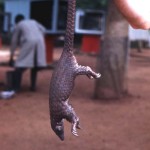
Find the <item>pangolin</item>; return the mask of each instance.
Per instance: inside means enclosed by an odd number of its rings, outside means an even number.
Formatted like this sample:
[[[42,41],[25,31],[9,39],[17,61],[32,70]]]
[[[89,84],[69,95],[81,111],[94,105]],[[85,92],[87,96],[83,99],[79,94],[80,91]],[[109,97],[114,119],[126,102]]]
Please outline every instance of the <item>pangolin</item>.
[[[65,119],[71,123],[71,131],[73,135],[78,136],[77,131],[77,129],[80,129],[79,120],[79,119],[75,112],[73,108],[68,102],[69,102],[69,98],[73,89],[74,85],[74,81],[77,76],[80,75],[86,75],[90,78],[99,78],[101,75],[99,73],[95,73],[90,67],[86,66],[82,66],[78,64],[76,59],[73,53],[74,32],[75,20],[76,4],[76,0],[68,0],[67,22],[67,25],[65,35],[65,40],[64,44],[63,51],[59,60],[58,61],[57,65],[55,68],[51,78],[49,94],[49,101],[50,115],[51,127],[52,129],[58,137],[62,140],[64,140],[64,122],[63,124],[64,119]]]

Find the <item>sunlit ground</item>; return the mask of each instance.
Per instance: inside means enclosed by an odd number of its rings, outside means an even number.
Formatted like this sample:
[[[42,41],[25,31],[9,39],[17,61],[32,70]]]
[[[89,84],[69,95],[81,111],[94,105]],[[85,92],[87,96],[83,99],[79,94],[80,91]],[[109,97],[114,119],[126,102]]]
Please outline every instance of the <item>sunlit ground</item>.
[[[0,51],[0,63],[3,62],[7,62],[5,61],[9,60],[10,55],[10,51],[6,48],[1,48]]]
[[[75,87],[69,101],[71,103],[80,119],[82,130],[78,130],[79,137],[75,137],[71,134],[70,123],[65,121],[65,141],[61,142],[50,127],[49,112],[49,98],[48,94],[49,90],[49,84],[51,76],[53,70],[45,70],[38,73],[37,92],[30,92],[29,89],[30,80],[28,71],[24,73],[22,85],[22,91],[16,95],[13,99],[7,100],[0,100],[0,150],[150,150],[150,83],[150,49],[145,49],[142,53],[138,53],[136,49],[132,49],[130,55],[128,71],[128,81],[127,85],[132,97],[127,97],[120,100],[100,101],[94,101],[92,98],[94,88],[95,80],[89,80],[86,76],[81,76],[76,79]],[[80,64],[85,65],[90,65],[95,71],[96,61],[96,57],[88,55],[77,54],[76,56]],[[0,69],[0,81],[5,80],[5,72],[9,69],[3,65]],[[61,51],[58,49],[54,49],[54,58],[59,58]],[[9,57],[6,51],[6,55],[2,57]]]

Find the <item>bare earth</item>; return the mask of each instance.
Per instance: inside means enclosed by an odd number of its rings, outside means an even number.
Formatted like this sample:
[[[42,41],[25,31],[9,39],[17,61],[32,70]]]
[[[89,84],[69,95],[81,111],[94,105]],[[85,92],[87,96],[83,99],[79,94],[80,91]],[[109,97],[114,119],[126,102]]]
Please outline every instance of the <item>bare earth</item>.
[[[38,81],[38,87],[37,92],[29,92],[29,70],[24,73],[22,85],[22,92],[16,95],[13,99],[7,100],[0,100],[0,150],[150,150],[150,50],[146,49],[142,53],[138,53],[134,50],[132,50],[130,59],[128,75],[128,88],[132,96],[121,100],[99,101],[92,99],[95,80],[90,80],[84,76],[77,77],[75,88],[70,99],[70,103],[72,104],[80,118],[80,122],[83,130],[78,130],[79,137],[74,137],[70,131],[70,123],[65,121],[65,142],[60,141],[50,128],[48,94],[50,78],[53,70],[47,70],[39,72]],[[85,55],[77,55],[80,64],[84,65],[88,65],[95,69],[96,63],[96,57]],[[11,69],[7,67],[0,67],[0,82],[4,82],[6,70]],[[59,58],[60,51],[55,49],[54,54],[54,59]]]

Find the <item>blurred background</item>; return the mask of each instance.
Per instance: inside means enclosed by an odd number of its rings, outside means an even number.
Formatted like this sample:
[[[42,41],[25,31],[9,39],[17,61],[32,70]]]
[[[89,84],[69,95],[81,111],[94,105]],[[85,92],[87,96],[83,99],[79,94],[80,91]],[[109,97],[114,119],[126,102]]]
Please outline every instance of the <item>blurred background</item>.
[[[13,66],[9,66],[10,50],[10,45],[13,31],[15,24],[14,20],[17,14],[25,15],[25,19],[34,19],[43,25],[46,29],[45,41],[46,51],[46,59],[47,67],[43,70],[38,72],[37,89],[34,93],[29,90],[29,70],[26,70],[23,75],[20,92],[8,99],[0,98],[0,144],[1,150],[45,150],[52,149],[69,150],[69,149],[88,150],[149,150],[150,146],[149,142],[150,138],[149,129],[150,131],[150,104],[149,100],[150,94],[150,77],[149,79],[150,72],[149,68],[150,62],[150,35],[148,30],[133,29],[118,11],[111,0],[77,0],[75,27],[74,52],[79,64],[89,66],[94,70],[101,73],[102,77],[97,80],[90,80],[84,76],[81,76],[76,79],[76,84],[72,94],[70,100],[80,119],[82,130],[78,131],[79,137],[74,137],[70,131],[70,124],[65,121],[65,141],[61,142],[56,136],[50,128],[49,111],[49,85],[52,73],[63,49],[67,15],[67,0],[0,0],[0,91],[6,90],[7,80],[6,72],[13,70]],[[15,52],[15,58],[19,53],[19,48]]]

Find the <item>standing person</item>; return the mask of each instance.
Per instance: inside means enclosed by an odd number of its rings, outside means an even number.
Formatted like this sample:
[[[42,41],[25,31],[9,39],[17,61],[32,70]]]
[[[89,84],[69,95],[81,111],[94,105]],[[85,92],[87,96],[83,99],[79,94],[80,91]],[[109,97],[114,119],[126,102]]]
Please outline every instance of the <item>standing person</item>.
[[[39,69],[40,68],[46,67],[46,57],[45,46],[44,35],[46,31],[46,29],[40,24],[36,21],[31,19],[25,20],[23,15],[19,14],[18,14],[15,19],[15,24],[16,22],[12,36],[10,52],[11,52],[10,59],[10,65],[14,64],[15,69],[13,77],[14,78],[13,83],[14,83],[13,88],[15,91],[19,91],[20,88],[22,75],[25,70],[29,68],[30,70],[31,68],[31,76],[30,74],[31,85],[30,89],[31,91],[35,91],[36,90],[36,86],[37,72]],[[16,50],[18,46],[20,50],[19,53],[19,54],[15,62],[14,61],[13,59],[15,50]]]

